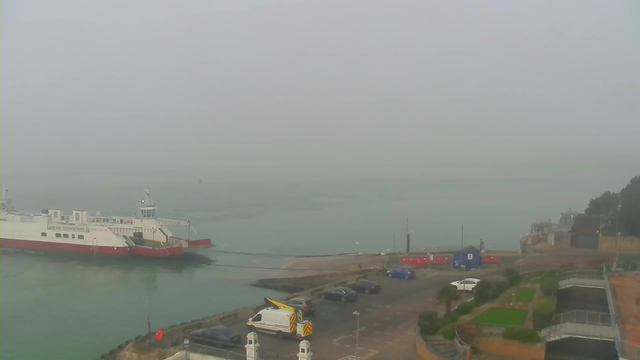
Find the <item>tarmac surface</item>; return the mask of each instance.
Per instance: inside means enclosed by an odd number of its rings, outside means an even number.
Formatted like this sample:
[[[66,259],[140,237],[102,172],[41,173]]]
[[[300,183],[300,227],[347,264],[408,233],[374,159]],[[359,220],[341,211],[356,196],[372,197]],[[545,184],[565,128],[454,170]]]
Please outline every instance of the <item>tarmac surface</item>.
[[[411,280],[390,279],[380,275],[368,277],[382,285],[382,293],[370,295],[360,294],[358,300],[352,303],[315,299],[317,310],[315,315],[308,317],[313,323],[313,335],[308,339],[311,344],[311,350],[315,359],[355,359],[356,351],[356,336],[358,340],[357,358],[371,358],[389,360],[417,359],[414,348],[415,341],[414,332],[417,316],[424,311],[435,311],[444,312],[444,306],[435,299],[439,288],[453,281],[468,277],[484,279],[501,279],[504,268],[510,265],[525,272],[541,270],[555,267],[572,262],[576,265],[586,264],[602,258],[612,259],[611,253],[572,250],[536,255],[530,255],[523,260],[514,256],[502,258],[503,266],[483,269],[469,272],[443,271],[424,269],[418,270],[416,278]],[[265,360],[278,359],[297,359],[299,341],[292,339],[278,339],[275,335],[258,332],[260,358]],[[248,332],[245,318],[229,326],[245,337]],[[192,345],[191,351],[221,356],[220,350]],[[640,254],[621,254],[621,261],[640,260]],[[359,327],[357,332],[357,318],[352,312],[360,312]],[[244,354],[246,350],[242,347],[230,350]],[[472,295],[466,294],[467,299]]]

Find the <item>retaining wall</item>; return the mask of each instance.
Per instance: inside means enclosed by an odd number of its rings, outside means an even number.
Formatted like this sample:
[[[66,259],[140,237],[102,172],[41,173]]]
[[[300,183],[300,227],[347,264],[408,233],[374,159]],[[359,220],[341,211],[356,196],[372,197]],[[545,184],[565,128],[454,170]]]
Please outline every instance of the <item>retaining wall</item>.
[[[473,342],[473,346],[483,353],[512,358],[531,360],[544,360],[545,358],[546,345],[544,343],[536,344],[530,344],[507,340],[497,337],[475,336]]]
[[[627,236],[620,236],[618,245],[620,251],[640,251],[640,238]],[[599,249],[601,250],[616,251],[616,236],[601,236],[599,243]]]

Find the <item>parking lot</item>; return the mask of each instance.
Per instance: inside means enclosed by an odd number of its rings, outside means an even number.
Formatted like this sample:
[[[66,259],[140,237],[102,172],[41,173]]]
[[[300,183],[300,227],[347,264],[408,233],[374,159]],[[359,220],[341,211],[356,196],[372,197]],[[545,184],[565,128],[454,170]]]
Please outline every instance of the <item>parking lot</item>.
[[[339,359],[355,356],[357,319],[353,312],[360,312],[360,325],[358,333],[358,357],[376,353],[378,358],[387,353],[396,353],[395,359],[416,359],[411,346],[416,318],[419,313],[429,310],[444,310],[443,306],[436,301],[436,294],[439,288],[454,280],[458,280],[470,273],[439,272],[434,270],[419,270],[416,279],[409,280],[388,278],[383,276],[372,276],[368,278],[381,284],[383,290],[378,294],[359,294],[357,301],[344,303],[337,301],[314,299],[317,306],[316,314],[306,318],[313,322],[313,335],[308,339],[311,343],[311,350],[318,359]],[[259,332],[260,357],[266,359],[297,359],[299,341],[294,339],[278,339],[275,335]],[[488,278],[500,272],[501,268],[493,268],[485,270],[475,271],[473,276]],[[248,333],[245,318],[230,327],[244,336]],[[197,351],[220,356],[220,351],[198,346]],[[244,346],[231,351],[245,353]]]
[[[602,253],[593,252],[569,252],[528,257],[520,264],[519,257],[507,257],[501,267],[494,267],[468,272],[441,271],[424,269],[418,270],[416,278],[411,280],[399,279],[392,279],[382,276],[370,276],[369,279],[381,283],[382,293],[369,295],[361,294],[356,302],[346,303],[316,298],[317,310],[315,315],[308,317],[313,323],[313,334],[309,339],[314,357],[321,359],[355,359],[356,349],[356,334],[358,338],[358,358],[375,354],[375,359],[394,360],[417,359],[413,346],[415,342],[414,331],[418,314],[425,311],[444,311],[444,306],[437,301],[436,295],[439,288],[453,281],[468,277],[493,280],[502,277],[502,271],[508,266],[521,267],[524,272],[545,269],[574,261],[578,264]],[[297,359],[299,341],[292,339],[279,340],[273,334],[259,333],[260,359]],[[229,326],[244,336],[248,333],[245,319],[241,319]],[[354,310],[360,313],[359,328],[356,332],[357,317],[353,314]],[[638,258],[638,254],[628,254],[624,258]],[[245,354],[244,346],[234,351]],[[220,356],[219,350],[212,350],[211,354]],[[200,347],[199,351],[209,353],[209,349]]]

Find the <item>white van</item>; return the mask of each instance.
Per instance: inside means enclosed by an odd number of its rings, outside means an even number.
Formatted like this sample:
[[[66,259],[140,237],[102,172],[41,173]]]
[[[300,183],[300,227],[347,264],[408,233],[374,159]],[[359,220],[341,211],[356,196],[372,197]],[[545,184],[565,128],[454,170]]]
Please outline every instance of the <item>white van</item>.
[[[307,320],[297,322],[296,313],[288,309],[274,308],[268,308],[260,311],[248,320],[247,324],[251,330],[256,330],[276,334],[279,338],[288,337],[293,337],[301,340],[306,337],[312,334],[312,326],[311,322]]]

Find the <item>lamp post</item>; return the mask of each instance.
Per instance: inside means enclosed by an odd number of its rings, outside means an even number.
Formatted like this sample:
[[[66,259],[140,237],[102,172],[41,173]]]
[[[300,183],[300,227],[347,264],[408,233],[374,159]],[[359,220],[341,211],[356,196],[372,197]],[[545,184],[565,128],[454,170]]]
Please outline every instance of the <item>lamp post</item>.
[[[356,344],[355,355],[355,359],[357,360],[358,358],[357,353],[358,355],[359,337],[359,321],[360,313],[356,311],[355,310],[352,314],[357,316],[357,320],[356,339]]]
[[[619,212],[621,205],[619,202],[616,207],[616,230],[615,228],[616,234],[616,262],[615,260],[616,265],[616,267],[619,261],[619,237],[620,233],[618,229],[619,223]]]

